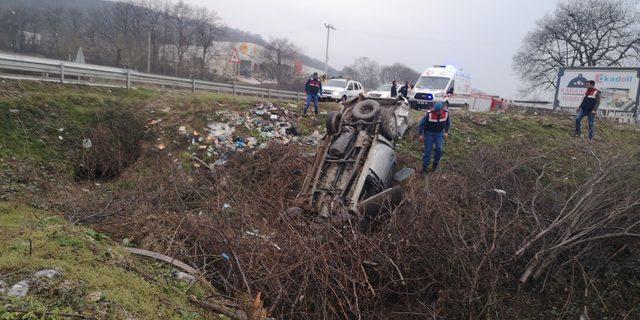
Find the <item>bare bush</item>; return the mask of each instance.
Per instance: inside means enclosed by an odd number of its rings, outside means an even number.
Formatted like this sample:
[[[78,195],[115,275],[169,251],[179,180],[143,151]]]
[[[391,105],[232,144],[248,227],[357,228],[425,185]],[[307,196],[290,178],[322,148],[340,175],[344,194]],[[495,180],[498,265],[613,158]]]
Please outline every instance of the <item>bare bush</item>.
[[[602,257],[620,256],[620,250],[637,231],[638,219],[633,217],[640,181],[629,170],[638,170],[637,156],[612,156],[604,146],[592,148],[569,144],[542,154],[527,146],[528,141],[514,141],[509,147],[479,148],[474,156],[452,167],[449,172],[410,181],[402,204],[391,216],[377,223],[371,233],[362,234],[351,226],[332,225],[288,208],[292,206],[307,165],[296,146],[278,147],[235,158],[223,168],[194,175],[171,166],[161,157],[154,160],[164,175],[147,176],[130,173],[125,177],[136,186],[103,197],[102,201],[77,201],[86,207],[61,207],[66,212],[71,212],[82,221],[100,222],[99,227],[117,236],[130,238],[143,247],[173,255],[200,267],[220,292],[243,301],[260,293],[269,312],[281,318],[304,319],[482,318],[487,317],[514,318],[529,314],[538,316],[543,306],[548,309],[550,304],[537,290],[548,290],[552,294],[588,290],[594,286],[590,279],[603,278]],[[582,300],[584,296],[568,295],[566,304],[586,303],[595,315],[622,316],[634,307],[632,299],[612,299],[605,302],[617,306],[607,311]],[[545,276],[544,280],[525,285],[518,281],[528,270]],[[563,316],[578,316],[565,308]],[[637,271],[625,270],[637,277]]]

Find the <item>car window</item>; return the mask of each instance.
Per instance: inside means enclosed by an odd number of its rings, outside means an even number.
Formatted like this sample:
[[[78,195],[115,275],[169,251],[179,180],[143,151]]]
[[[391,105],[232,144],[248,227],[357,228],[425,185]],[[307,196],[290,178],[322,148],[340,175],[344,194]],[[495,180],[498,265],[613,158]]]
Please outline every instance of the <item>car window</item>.
[[[346,90],[354,90],[354,86],[352,85],[355,83],[351,82],[350,82],[348,86],[348,89]]]
[[[362,85],[358,83],[357,86],[358,86],[357,90],[363,90],[363,89]]]

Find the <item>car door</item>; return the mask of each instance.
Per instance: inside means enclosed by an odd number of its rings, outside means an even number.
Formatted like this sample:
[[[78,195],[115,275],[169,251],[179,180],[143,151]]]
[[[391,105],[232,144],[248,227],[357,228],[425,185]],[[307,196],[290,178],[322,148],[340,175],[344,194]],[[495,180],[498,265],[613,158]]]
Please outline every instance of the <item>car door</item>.
[[[348,84],[347,89],[347,94],[348,98],[352,98],[358,94],[355,94],[355,82],[350,81]]]
[[[364,94],[364,89],[362,85],[363,84],[357,83],[358,89],[358,93],[356,94],[360,94],[360,93]]]

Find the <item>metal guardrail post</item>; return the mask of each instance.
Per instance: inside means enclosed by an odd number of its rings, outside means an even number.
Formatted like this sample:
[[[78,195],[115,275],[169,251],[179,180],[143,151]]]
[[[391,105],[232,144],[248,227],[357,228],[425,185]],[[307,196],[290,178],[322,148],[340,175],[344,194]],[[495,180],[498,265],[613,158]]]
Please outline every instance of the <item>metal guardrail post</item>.
[[[269,87],[268,92],[268,98],[271,99],[272,97],[271,89]]]
[[[296,92],[296,99],[298,100],[302,99],[300,97],[300,92]]]
[[[192,78],[192,92],[195,93],[196,89],[196,82],[195,78]]]
[[[234,81],[232,93],[234,95],[236,95],[236,85],[235,81]]]
[[[127,70],[126,75],[126,87],[127,89],[131,89],[131,71],[129,70]]]
[[[60,83],[63,84],[64,84],[65,71],[64,68],[64,63],[61,63],[60,66]]]

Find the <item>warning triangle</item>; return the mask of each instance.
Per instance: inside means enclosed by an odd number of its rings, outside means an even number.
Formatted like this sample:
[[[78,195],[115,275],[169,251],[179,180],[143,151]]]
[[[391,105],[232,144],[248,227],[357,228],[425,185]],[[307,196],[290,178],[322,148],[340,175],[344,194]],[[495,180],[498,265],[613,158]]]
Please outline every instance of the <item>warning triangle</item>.
[[[230,63],[239,63],[241,62],[236,48],[233,48],[231,54],[231,55],[228,61]]]

